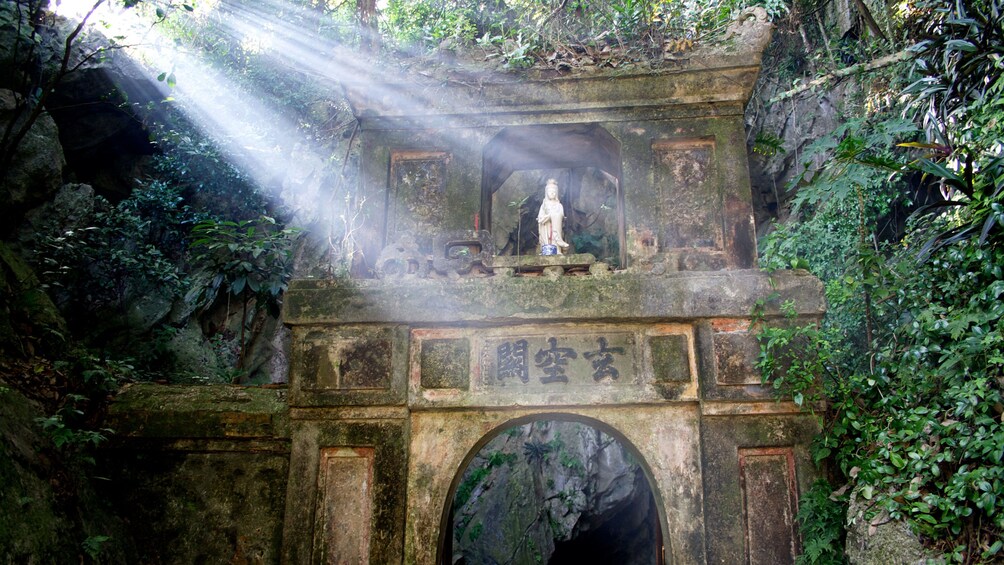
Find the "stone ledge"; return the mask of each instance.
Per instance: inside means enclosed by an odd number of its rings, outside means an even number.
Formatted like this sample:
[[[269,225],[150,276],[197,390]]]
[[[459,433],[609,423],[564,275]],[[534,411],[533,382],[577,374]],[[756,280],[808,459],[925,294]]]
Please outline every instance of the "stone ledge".
[[[227,438],[240,439],[289,437],[288,409],[285,389],[270,389],[224,385],[195,385],[189,386],[138,383],[124,386],[109,406],[108,425],[118,436],[152,438]]]
[[[284,323],[292,325],[374,323],[436,324],[511,323],[531,321],[561,321],[686,320],[727,317],[748,317],[760,299],[765,301],[765,316],[781,317],[780,303],[793,300],[798,314],[810,317],[820,316],[826,311],[821,282],[806,271],[780,271],[770,274],[756,270],[714,272],[676,273],[657,276],[625,273],[602,277],[496,277],[480,279],[388,281],[372,280],[294,280],[284,297]]]

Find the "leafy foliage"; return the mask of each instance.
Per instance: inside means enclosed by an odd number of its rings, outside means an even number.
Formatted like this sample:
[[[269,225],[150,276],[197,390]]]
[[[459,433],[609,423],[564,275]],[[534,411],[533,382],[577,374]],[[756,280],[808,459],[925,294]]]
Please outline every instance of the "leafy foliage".
[[[113,432],[109,429],[93,430],[82,426],[81,421],[86,412],[77,407],[78,403],[86,401],[86,397],[78,394],[68,394],[65,400],[65,404],[55,413],[45,418],[38,418],[37,422],[52,441],[56,448],[64,455],[93,465],[95,461],[89,451],[107,440],[107,435]]]
[[[260,189],[245,172],[233,164],[236,158],[210,139],[199,133],[195,127],[179,119],[173,128],[164,126],[155,128],[157,143],[161,150],[155,161],[154,166],[158,181],[167,185],[184,204],[189,215],[177,224],[191,224],[207,217],[228,217],[234,214],[259,215],[266,212],[266,200]]]
[[[916,49],[915,76],[904,97],[907,108],[919,108],[926,140],[917,141],[917,128],[897,117],[873,116],[850,121],[811,149],[794,207],[803,222],[786,226],[764,241],[764,264],[773,267],[804,263],[824,280],[831,311],[822,325],[767,327],[763,333],[761,367],[779,390],[807,401],[826,396],[830,401],[824,431],[812,449],[815,460],[833,459],[847,486],[833,493],[840,503],[852,497],[864,503],[869,520],[874,514],[905,521],[953,562],[989,562],[1001,559],[1004,530],[1004,369],[1004,328],[1001,324],[1004,258],[1001,215],[1004,180],[1002,122],[1000,1],[949,4],[921,3],[918,28],[925,37]],[[806,562],[829,562],[827,547],[837,547],[838,537],[812,527],[806,535]],[[822,486],[803,496],[804,525],[828,522]],[[920,204],[901,232],[884,230],[881,222],[898,206]],[[926,191],[937,196],[924,203],[914,201]],[[826,253],[827,242],[837,248]]]
[[[290,228],[279,228],[272,217],[262,216],[255,220],[244,220],[238,221],[209,219],[196,224],[192,230],[193,239],[191,246],[195,252],[194,262],[205,264],[215,274],[208,288],[203,291],[209,294],[208,302],[212,302],[222,285],[230,295],[239,296],[249,294],[261,299],[270,309],[274,315],[278,315],[279,298],[287,286],[291,274],[292,239],[297,230]]]
[[[453,39],[464,41],[472,41],[475,37],[476,31],[475,16],[470,7],[463,7],[459,9],[447,9],[432,2],[413,2],[401,0],[391,0],[384,11],[385,28],[396,42],[404,46],[422,45],[437,46],[444,40]]]
[[[803,551],[796,561],[796,565],[841,565],[847,561],[843,553],[844,539],[843,523],[847,512],[847,505],[834,499],[832,485],[824,479],[818,479],[801,498],[798,512],[796,516],[804,542]]]
[[[84,316],[80,322],[87,323],[108,310],[122,310],[129,300],[152,292],[177,297],[183,286],[176,260],[181,251],[179,226],[187,220],[187,210],[181,204],[181,198],[171,186],[154,181],[136,188],[132,196],[113,206],[101,197],[95,199],[95,212],[84,227],[57,234],[41,234],[35,245],[35,255],[44,282],[54,288],[56,299]]]
[[[524,454],[527,461],[531,463],[535,463],[539,466],[545,462],[549,454],[552,452],[553,448],[550,444],[534,440],[532,440],[524,443]]]
[[[290,228],[280,228],[272,217],[261,216],[257,219],[236,221],[209,219],[196,224],[192,231],[193,240],[191,246],[195,253],[193,260],[215,274],[206,288],[193,288],[191,294],[201,293],[205,304],[214,303],[222,287],[227,291],[227,318],[230,316],[229,298],[239,298],[241,307],[240,337],[238,343],[237,367],[242,368],[247,342],[245,334],[248,324],[248,301],[252,299],[258,304],[263,304],[274,318],[279,316],[280,297],[285,290],[292,273],[291,261],[293,236],[298,230]]]
[[[780,17],[789,10],[786,0],[701,2],[696,0],[669,2],[662,0],[621,0],[607,1],[585,0],[493,0],[489,2],[444,0],[391,0],[383,13],[382,32],[395,48],[430,49],[446,44],[463,45],[475,40],[484,51],[487,59],[501,58],[507,68],[521,68],[554,61],[569,51],[594,56],[605,46],[635,49],[635,56],[642,56],[646,50],[661,53],[666,41],[690,41],[720,32],[745,6],[762,5],[771,17]]]

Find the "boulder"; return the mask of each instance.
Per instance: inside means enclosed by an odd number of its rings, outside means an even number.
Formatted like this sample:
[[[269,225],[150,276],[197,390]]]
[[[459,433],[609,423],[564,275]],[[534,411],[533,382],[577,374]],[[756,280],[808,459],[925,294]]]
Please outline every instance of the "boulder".
[[[848,563],[852,565],[922,565],[930,563],[944,563],[923,548],[917,535],[912,532],[908,524],[903,521],[890,519],[887,515],[881,515],[868,519],[865,515],[865,505],[857,499],[853,499],[848,509],[848,523],[845,548]]]
[[[2,2],[0,6],[0,88],[15,88],[21,76],[19,70],[25,66],[26,56],[31,54],[33,44],[31,36],[32,27],[29,20],[27,7],[19,2]]]
[[[67,330],[65,321],[31,269],[10,247],[0,241],[0,293],[7,298],[6,302],[0,309],[0,350],[13,349],[29,354],[40,339],[41,344],[50,348],[62,345]]]
[[[65,160],[59,140],[59,133],[55,123],[47,113],[42,113],[15,149],[11,165],[0,180],[0,208],[7,210],[14,209],[16,213],[34,207],[46,200],[62,186],[62,174]],[[9,90],[0,90],[0,131],[4,131],[13,122],[18,128],[26,118],[27,110],[17,94]],[[16,226],[16,221],[3,226],[7,231]]]
[[[67,231],[80,229],[89,226],[95,208],[94,189],[88,184],[67,184],[62,186],[51,200],[25,213],[24,221],[18,231],[16,239],[18,246],[22,249],[31,249],[40,237],[58,237]]]
[[[203,334],[197,322],[192,320],[185,326],[178,329],[167,343],[165,347],[174,359],[174,370],[177,374],[191,376],[194,380],[201,381],[218,382],[219,376],[224,374],[227,368],[213,346]]]

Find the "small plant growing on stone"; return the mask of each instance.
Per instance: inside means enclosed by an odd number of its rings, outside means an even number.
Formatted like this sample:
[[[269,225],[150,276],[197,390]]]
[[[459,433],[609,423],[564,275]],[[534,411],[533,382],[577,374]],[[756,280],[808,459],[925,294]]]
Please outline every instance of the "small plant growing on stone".
[[[548,454],[552,451],[552,446],[547,443],[536,441],[524,442],[524,453],[529,463],[535,463],[538,465],[542,465],[547,459]]]
[[[75,394],[68,394],[64,405],[52,415],[42,418],[37,418],[36,421],[53,443],[57,450],[66,455],[92,465],[95,463],[94,458],[87,454],[88,450],[97,446],[107,440],[107,435],[112,433],[111,429],[90,430],[81,428],[77,422],[84,416],[84,412],[77,405],[87,400],[83,395]]]
[[[196,224],[192,231],[193,239],[191,246],[195,253],[194,259],[216,273],[207,287],[193,290],[196,294],[201,293],[206,304],[214,302],[221,288],[226,291],[228,318],[230,314],[229,300],[234,297],[240,301],[242,315],[239,340],[238,367],[243,365],[246,343],[245,334],[249,303],[253,300],[265,306],[271,315],[278,316],[281,295],[287,287],[291,274],[292,243],[298,230],[279,227],[274,219],[264,215],[254,220],[231,221],[227,220],[209,219]],[[188,299],[195,299],[191,292]]]
[[[109,536],[101,535],[96,535],[94,536],[90,536],[81,543],[81,546],[85,554],[94,562],[99,562],[99,559],[103,550],[103,545],[111,539]]]

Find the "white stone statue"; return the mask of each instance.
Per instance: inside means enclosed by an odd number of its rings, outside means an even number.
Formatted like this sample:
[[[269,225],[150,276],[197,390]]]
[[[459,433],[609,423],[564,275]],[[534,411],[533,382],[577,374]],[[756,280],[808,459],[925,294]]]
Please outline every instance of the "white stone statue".
[[[537,219],[539,227],[539,239],[541,245],[550,244],[555,245],[557,249],[557,254],[562,254],[562,250],[569,246],[563,239],[562,230],[564,215],[563,206],[558,197],[558,187],[556,179],[550,179],[546,182],[545,191],[545,197],[541,204]]]

